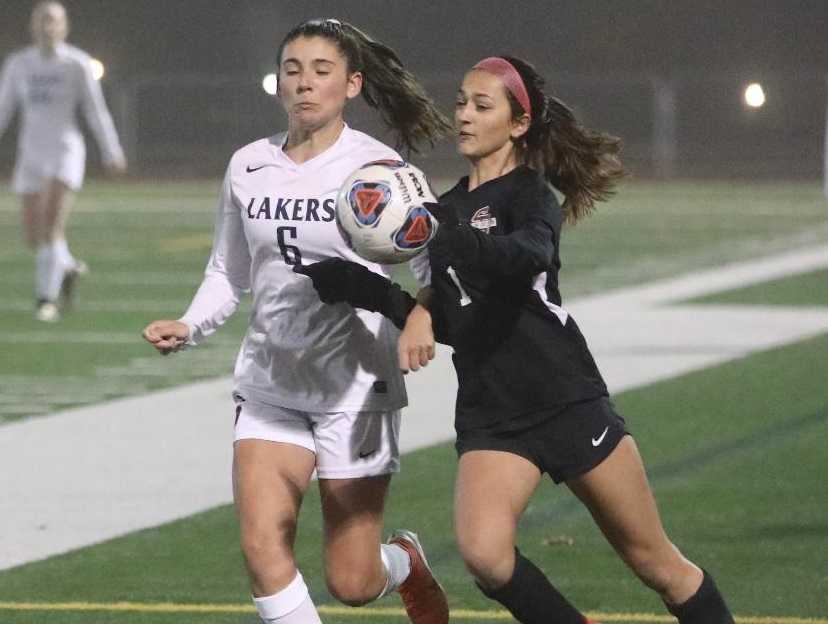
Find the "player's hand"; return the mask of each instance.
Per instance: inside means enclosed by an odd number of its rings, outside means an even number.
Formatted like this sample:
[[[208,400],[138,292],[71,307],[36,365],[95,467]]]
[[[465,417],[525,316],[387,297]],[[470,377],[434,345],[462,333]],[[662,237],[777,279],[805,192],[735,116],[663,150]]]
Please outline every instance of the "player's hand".
[[[308,265],[295,265],[292,271],[308,276],[312,281],[321,301],[330,304],[344,302],[360,308],[377,311],[391,286],[390,280],[373,272],[365,266],[335,257]]]
[[[127,169],[127,164],[125,158],[118,158],[110,161],[105,164],[105,169],[106,167],[108,173],[112,175],[121,175],[125,173]]]
[[[417,371],[428,364],[435,357],[435,340],[432,325],[431,315],[427,309],[418,304],[411,311],[406,320],[405,326],[398,340],[398,355],[400,370],[406,373],[410,370]]]
[[[422,205],[431,213],[441,226],[446,226],[450,227],[458,225],[459,221],[457,215],[456,210],[452,204],[443,204],[431,202],[426,202]]]
[[[158,320],[151,323],[145,327],[142,333],[143,338],[159,351],[163,356],[179,350],[184,346],[189,336],[189,327],[185,324],[179,321],[173,320]]]
[[[349,284],[349,274],[354,270],[350,265],[354,264],[340,258],[327,258],[329,259],[307,265],[298,264],[293,266],[293,271],[306,276],[310,278],[322,302],[330,304],[345,302],[350,302],[348,296],[352,289]]]

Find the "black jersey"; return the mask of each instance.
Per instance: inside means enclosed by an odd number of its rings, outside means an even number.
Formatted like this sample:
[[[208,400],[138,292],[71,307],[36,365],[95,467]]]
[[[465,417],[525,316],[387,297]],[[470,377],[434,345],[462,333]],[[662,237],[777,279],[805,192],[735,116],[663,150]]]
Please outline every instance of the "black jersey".
[[[522,166],[469,192],[467,177],[440,198],[440,204],[456,211],[457,226],[446,225],[429,248],[434,294],[432,309],[437,333],[456,350],[453,356],[459,384],[455,424],[458,431],[477,429],[512,429],[534,424],[567,405],[608,395],[607,389],[576,322],[562,307],[557,278],[560,267],[559,246],[563,214],[550,185],[535,170]]]

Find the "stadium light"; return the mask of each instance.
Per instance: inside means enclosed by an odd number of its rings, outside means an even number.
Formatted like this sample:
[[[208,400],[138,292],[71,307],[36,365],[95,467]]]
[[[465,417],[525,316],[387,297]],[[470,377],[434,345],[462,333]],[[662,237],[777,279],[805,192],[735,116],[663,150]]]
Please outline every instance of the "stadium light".
[[[272,95],[277,95],[278,79],[276,74],[271,73],[263,77],[262,83],[262,87],[267,94]]]
[[[105,68],[102,62],[98,59],[92,58],[90,62],[93,78],[97,81],[101,80],[105,73]]]
[[[751,83],[746,88],[744,92],[744,100],[747,105],[752,108],[760,108],[766,103],[766,97],[763,88],[760,83]]]

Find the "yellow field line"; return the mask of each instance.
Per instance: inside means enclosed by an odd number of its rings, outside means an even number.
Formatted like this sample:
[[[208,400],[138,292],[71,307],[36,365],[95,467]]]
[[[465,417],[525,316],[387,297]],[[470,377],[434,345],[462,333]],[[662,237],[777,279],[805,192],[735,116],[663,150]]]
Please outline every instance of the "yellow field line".
[[[0,602],[0,611],[94,611],[127,612],[188,613],[251,613],[255,611],[253,604],[198,604],[122,602],[110,603],[76,602],[55,603],[39,602]],[[614,622],[623,623],[656,623],[675,624],[675,619],[669,616],[646,613],[609,613],[591,612],[586,615],[605,624]],[[317,610],[323,615],[350,615],[362,617],[406,617],[402,608],[354,608],[342,606],[322,605]],[[774,617],[762,616],[736,616],[736,624],[828,624],[828,619],[823,618]],[[451,614],[452,619],[467,620],[511,620],[510,614],[501,610],[482,610],[452,609]]]

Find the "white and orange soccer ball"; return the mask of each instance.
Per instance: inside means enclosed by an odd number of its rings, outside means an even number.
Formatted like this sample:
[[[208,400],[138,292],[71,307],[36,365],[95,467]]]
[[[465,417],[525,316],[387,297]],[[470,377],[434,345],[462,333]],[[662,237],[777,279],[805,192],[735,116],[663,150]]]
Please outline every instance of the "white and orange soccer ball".
[[[409,163],[392,160],[381,160],[365,164],[352,173],[343,184],[339,192],[336,205],[337,224],[345,241],[358,255],[367,260],[384,264],[395,264],[407,261],[425,250],[437,230],[437,222],[428,210],[424,207],[424,203],[437,201],[423,172]]]

